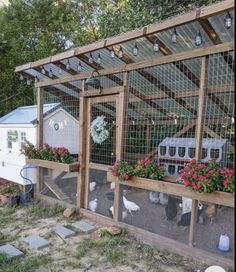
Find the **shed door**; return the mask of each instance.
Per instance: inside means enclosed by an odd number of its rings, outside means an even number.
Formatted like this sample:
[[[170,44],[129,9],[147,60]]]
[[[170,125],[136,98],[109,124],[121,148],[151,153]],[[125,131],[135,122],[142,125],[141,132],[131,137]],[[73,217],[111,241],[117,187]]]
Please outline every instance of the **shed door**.
[[[119,94],[100,97],[94,97],[88,98],[87,111],[87,140],[86,153],[87,157],[86,166],[86,195],[85,204],[86,208],[89,208],[89,202],[93,199],[97,198],[99,203],[105,203],[105,195],[101,193],[109,190],[110,185],[107,181],[107,171],[109,170],[116,160],[117,154],[117,145],[118,121],[117,123],[118,118],[117,114],[118,110],[118,100]],[[107,209],[98,205],[96,212],[106,215]],[[96,187],[94,190],[90,186],[96,182]],[[100,189],[100,193],[98,193]]]

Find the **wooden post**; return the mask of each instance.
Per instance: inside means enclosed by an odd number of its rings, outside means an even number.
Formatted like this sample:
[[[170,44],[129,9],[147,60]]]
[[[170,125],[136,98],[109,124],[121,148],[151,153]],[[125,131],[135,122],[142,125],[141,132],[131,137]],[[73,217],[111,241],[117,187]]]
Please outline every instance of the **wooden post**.
[[[207,93],[207,89],[208,67],[208,57],[203,57],[202,59],[201,72],[200,83],[199,96],[198,111],[195,134],[196,132],[196,151],[195,158],[197,161],[201,160],[202,147],[202,143],[204,124],[204,118],[205,108]],[[195,227],[197,219],[197,211],[198,201],[196,200],[192,200],[192,204],[191,219],[190,223],[189,240],[189,246],[193,246]]]
[[[129,75],[127,71],[124,75],[124,91],[119,94],[118,102],[118,106],[116,114],[117,122],[117,127],[116,132],[117,130],[116,149],[116,159],[119,160],[123,159],[124,155],[125,130],[125,123],[126,110],[128,106],[128,98],[126,97],[128,89],[128,79]],[[113,217],[116,222],[118,222],[121,217],[121,210],[122,202],[123,198],[120,185],[117,181],[115,184],[114,206],[114,217]]]
[[[36,146],[38,147],[42,147],[43,145],[43,110],[44,98],[43,89],[39,87],[37,89],[37,119],[36,138]],[[42,169],[39,167],[37,167],[36,176],[36,182],[37,180],[36,187],[36,193],[38,193],[41,191],[42,187]]]
[[[86,169],[86,144],[87,124],[87,118],[86,103],[87,105],[86,99],[84,96],[80,96],[80,106],[79,113],[80,111],[79,118],[79,135],[78,139],[79,143],[79,153],[78,155],[80,164],[80,168],[78,176],[77,185],[77,207],[79,208],[83,208],[87,206],[85,199],[86,199],[85,194],[85,189]],[[85,80],[83,80],[82,87],[82,92],[85,92],[86,90]]]

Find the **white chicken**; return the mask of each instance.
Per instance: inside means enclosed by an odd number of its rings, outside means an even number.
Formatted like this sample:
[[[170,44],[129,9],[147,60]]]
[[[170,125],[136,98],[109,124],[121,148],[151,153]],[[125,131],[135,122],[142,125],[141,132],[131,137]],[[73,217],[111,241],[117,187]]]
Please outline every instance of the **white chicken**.
[[[110,187],[111,190],[114,190],[115,188],[115,182],[111,182]]]
[[[95,198],[95,199],[90,201],[89,204],[89,209],[94,212],[96,211],[98,205],[97,200],[97,198]]]
[[[140,210],[140,207],[135,203],[128,200],[123,196],[123,202],[126,209],[126,211],[127,209],[132,216],[133,216],[131,211],[136,211]]]
[[[160,199],[159,196],[159,192],[155,192],[151,191],[150,193],[149,191],[149,198],[150,202],[155,204],[159,203]]]
[[[113,217],[114,213],[114,206],[111,206],[110,209],[109,209]]]
[[[96,182],[92,181],[94,182],[90,182],[89,184],[89,188],[90,192],[94,191],[94,190],[96,186]]]
[[[127,216],[127,210],[123,211],[122,212],[122,220],[124,220]],[[110,210],[110,213],[113,217],[114,215],[114,206],[112,206],[108,209]]]
[[[160,193],[159,198],[160,196],[160,204],[163,205],[167,205],[168,203],[168,195],[163,193]]]

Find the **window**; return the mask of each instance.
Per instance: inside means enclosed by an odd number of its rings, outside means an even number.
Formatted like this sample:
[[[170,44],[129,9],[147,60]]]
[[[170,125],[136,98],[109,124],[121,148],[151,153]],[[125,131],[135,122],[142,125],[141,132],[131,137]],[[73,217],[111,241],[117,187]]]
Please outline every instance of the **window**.
[[[10,140],[11,138],[11,131],[8,131],[7,134],[7,147],[8,149],[12,149],[12,141]]]
[[[24,147],[26,139],[26,132],[20,132],[20,149],[22,150]]]

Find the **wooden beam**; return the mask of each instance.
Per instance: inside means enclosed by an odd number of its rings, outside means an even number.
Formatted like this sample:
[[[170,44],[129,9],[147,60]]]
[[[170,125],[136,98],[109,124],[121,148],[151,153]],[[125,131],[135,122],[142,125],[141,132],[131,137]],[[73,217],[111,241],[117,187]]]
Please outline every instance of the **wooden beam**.
[[[135,40],[151,34],[156,33],[175,27],[188,23],[219,14],[229,10],[233,9],[235,5],[233,0],[226,0],[215,4],[204,7],[198,8],[190,12],[173,17],[174,18],[169,18],[161,22],[156,23],[142,28],[119,35],[120,36],[113,37],[81,47],[65,52],[56,55],[39,61],[29,63],[22,65],[16,67],[15,72],[18,72],[29,69],[32,69],[40,65],[44,65],[56,61],[70,58],[71,57],[76,56],[104,48],[108,46],[111,46],[132,40]]]
[[[199,91],[198,112],[196,127],[195,136],[196,134],[196,150],[195,159],[200,162],[202,155],[201,157],[202,151],[202,145],[203,131],[204,117],[206,101],[207,94],[207,90],[208,68],[208,57],[203,57],[202,59],[201,68],[200,87]],[[196,200],[192,200],[191,220],[190,220],[189,241],[189,246],[193,246],[195,227],[197,219],[197,211],[198,203]]]
[[[189,124],[179,131],[172,136],[173,138],[182,136],[182,135],[188,131],[188,130],[192,128],[196,125],[196,121],[190,123]]]
[[[157,58],[147,60],[129,64],[122,65],[114,68],[110,68],[98,70],[99,74],[102,76],[123,72],[144,68],[150,67],[173,62],[174,61],[179,61],[206,56],[211,54],[215,54],[228,51],[234,51],[234,42],[228,42],[222,44],[210,46],[210,47],[196,49],[194,50],[183,52]],[[60,78],[56,80],[51,80],[43,81],[36,83],[36,87],[41,87],[68,82],[78,80],[82,80],[90,77],[92,73],[83,73],[76,75],[63,78]]]

